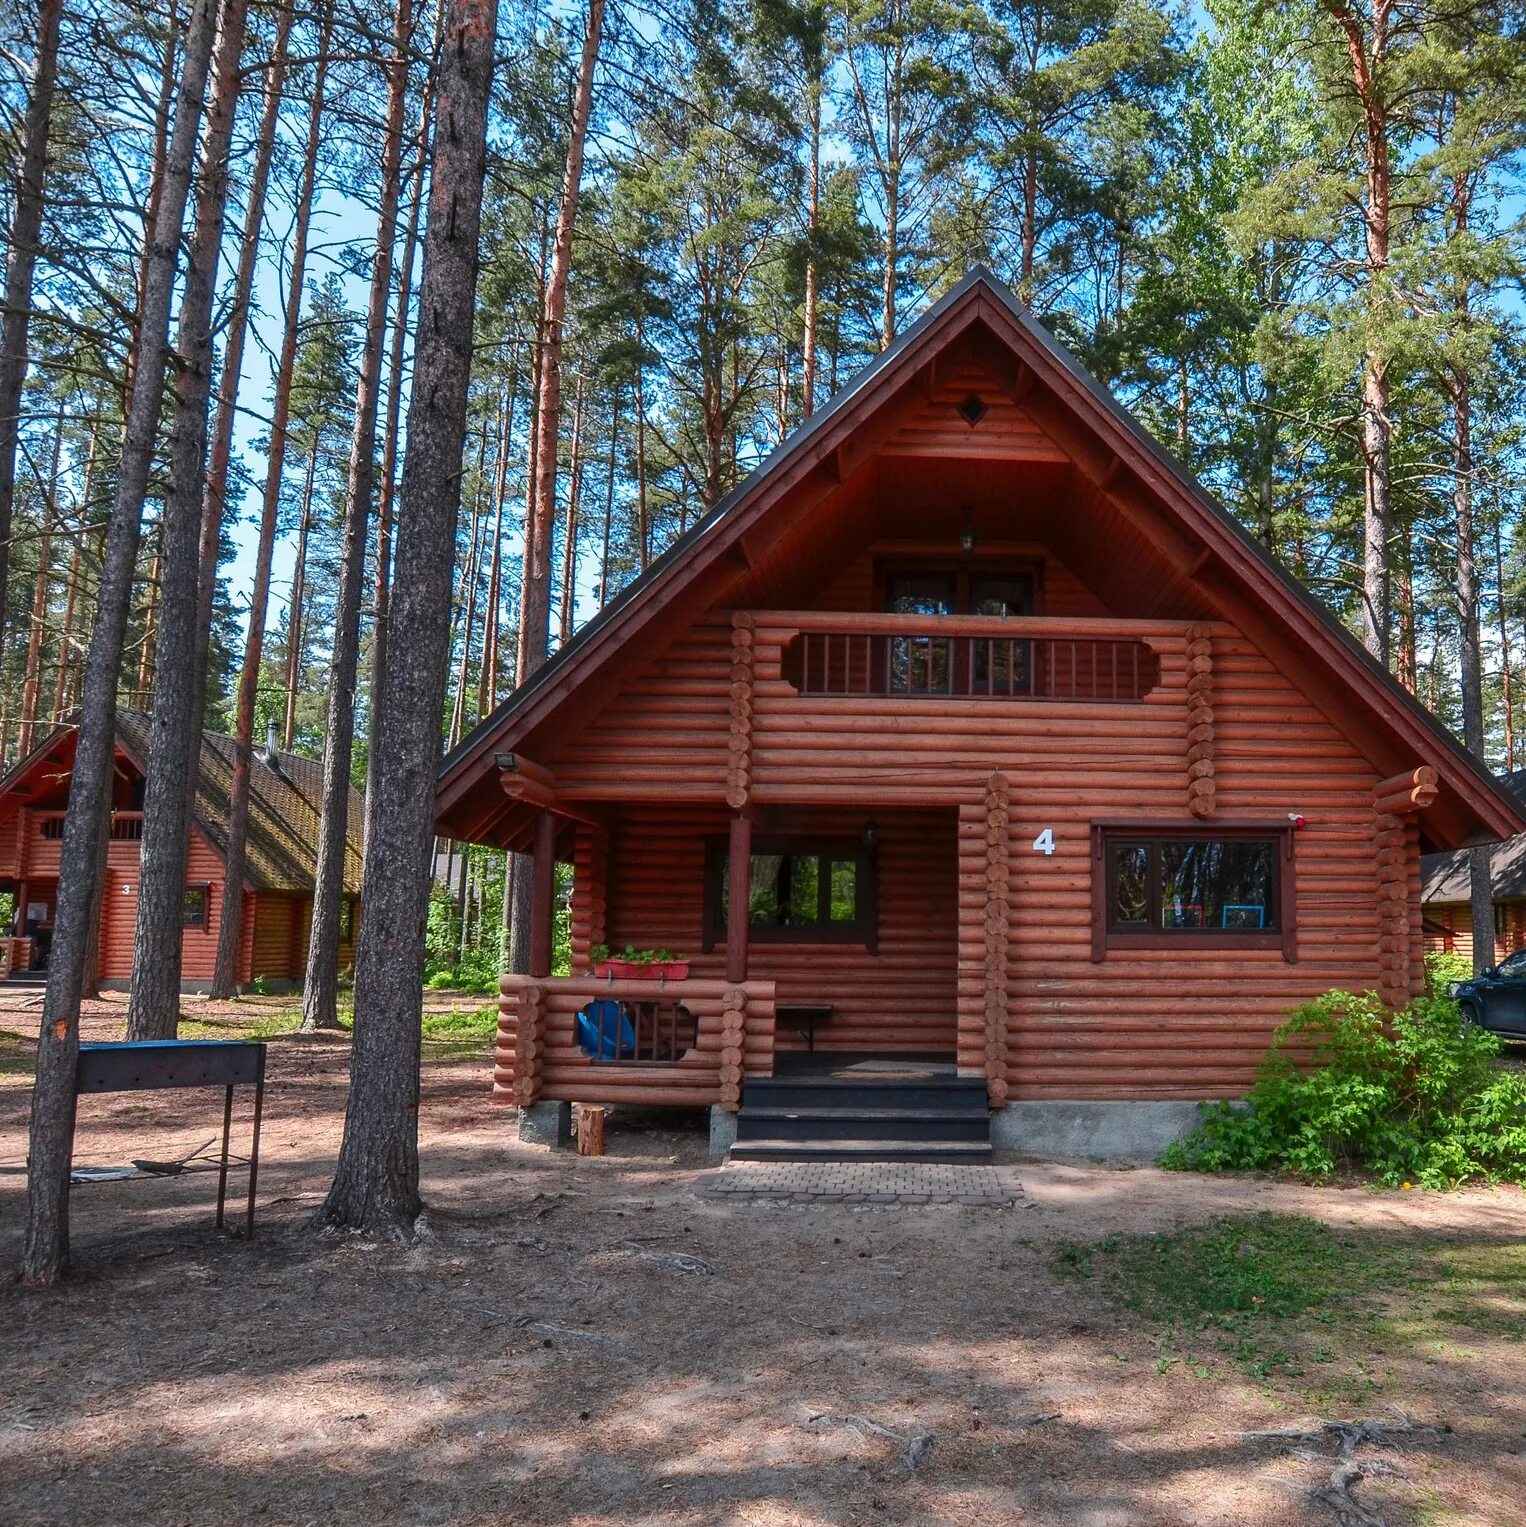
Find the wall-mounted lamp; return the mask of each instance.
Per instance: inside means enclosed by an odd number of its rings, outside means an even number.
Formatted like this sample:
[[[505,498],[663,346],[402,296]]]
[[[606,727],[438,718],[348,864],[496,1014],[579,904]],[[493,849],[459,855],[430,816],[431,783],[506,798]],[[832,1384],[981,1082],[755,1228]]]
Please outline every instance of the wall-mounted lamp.
[[[877,847],[879,840],[879,828],[877,822],[871,817],[865,822],[861,835],[862,846],[870,852]]]
[[[963,504],[964,526],[960,536],[959,542],[963,555],[967,557],[972,556],[975,548],[975,539],[972,523],[972,505]]]

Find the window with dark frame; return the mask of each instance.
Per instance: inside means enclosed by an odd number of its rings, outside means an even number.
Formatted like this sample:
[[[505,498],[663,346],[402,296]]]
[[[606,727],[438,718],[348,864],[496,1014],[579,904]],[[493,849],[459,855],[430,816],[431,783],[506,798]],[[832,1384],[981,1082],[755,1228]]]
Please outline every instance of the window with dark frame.
[[[887,613],[926,616],[963,615],[1005,618],[1033,615],[1037,602],[1037,575],[1033,569],[984,570],[961,564],[910,569],[891,565],[881,569],[884,608]],[[889,693],[934,695],[970,692],[1025,693],[1031,688],[1028,648],[1021,644],[971,643],[968,664],[955,664],[954,645],[948,637],[892,636],[885,642],[886,686]]]
[[[873,942],[874,900],[870,855],[858,839],[755,839],[749,874],[749,939],[762,942]],[[729,851],[726,841],[717,839],[710,846],[707,869],[705,946],[708,950],[725,941],[730,902]]]
[[[1098,829],[1099,892],[1095,909],[1094,956],[1107,946],[1170,947],[1189,945],[1228,947],[1282,947],[1288,959],[1293,959],[1291,831],[1278,828],[1233,830],[1147,829],[1122,826]]]
[[[208,907],[210,892],[209,885],[186,885],[183,895],[182,927],[205,930],[208,925]]]

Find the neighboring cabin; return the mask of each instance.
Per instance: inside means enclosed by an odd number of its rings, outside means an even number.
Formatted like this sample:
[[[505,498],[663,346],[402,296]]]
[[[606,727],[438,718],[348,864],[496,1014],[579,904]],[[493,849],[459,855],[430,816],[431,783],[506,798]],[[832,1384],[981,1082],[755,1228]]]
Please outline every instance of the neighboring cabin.
[[[1183,1103],[1244,1093],[1276,1025],[1295,1003],[1334,986],[1374,988],[1395,1005],[1422,987],[1420,855],[1526,828],[1517,805],[990,276],[978,271],[950,292],[450,754],[441,773],[439,831],[535,855],[532,975],[505,981],[494,1095],[524,1108],[570,1100],[710,1104],[717,1134],[767,1079],[852,1057],[943,1057],[962,1079],[981,1079],[999,1143],[1149,1148],[1192,1115]],[[664,947],[691,962],[687,977],[658,983],[593,976],[598,946]],[[572,976],[550,977],[554,862],[572,865]],[[577,1013],[602,996],[631,1024],[630,1037],[578,1041]]]
[[[1469,854],[1462,850],[1425,855],[1422,860],[1422,892],[1426,946],[1429,951],[1457,953],[1471,960],[1473,956]],[[1495,936],[1492,963],[1526,946],[1526,834],[1496,845],[1491,856]],[[1500,775],[1501,786],[1526,809],[1526,769]]]
[[[321,767],[315,760],[256,747],[252,769],[250,816],[237,980],[245,988],[257,980],[279,987],[301,982],[305,969],[321,797]],[[62,727],[0,780],[0,889],[13,893],[14,911],[6,953],[10,972],[45,971],[61,866],[60,851],[76,739],[72,727]],[[131,979],[137,908],[137,882],[150,717],[140,711],[118,710],[109,848],[96,960],[101,981],[119,985]],[[225,847],[234,744],[232,737],[203,732],[196,770],[184,909],[182,981],[188,988],[206,984],[212,975],[225,886]],[[361,801],[352,792],[340,966],[350,963],[359,919]]]

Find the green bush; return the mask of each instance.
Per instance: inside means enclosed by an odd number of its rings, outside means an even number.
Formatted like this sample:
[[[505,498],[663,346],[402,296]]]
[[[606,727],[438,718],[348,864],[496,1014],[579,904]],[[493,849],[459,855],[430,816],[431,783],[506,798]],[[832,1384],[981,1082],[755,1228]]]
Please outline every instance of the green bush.
[[[1435,996],[1419,997],[1391,1017],[1373,993],[1358,996],[1336,991],[1303,1005],[1279,1028],[1245,1103],[1209,1105],[1199,1129],[1167,1150],[1162,1165],[1185,1170],[1282,1170],[1321,1180],[1346,1169],[1371,1172],[1384,1182],[1446,1189],[1471,1180],[1526,1182],[1526,1075],[1496,1069],[1499,1038],[1462,1020],[1455,1002]],[[1296,1065],[1293,1050],[1313,1052]]]
[[[1459,953],[1438,951],[1425,954],[1426,987],[1428,994],[1434,997],[1447,996],[1449,983],[1469,979],[1473,975],[1472,962],[1468,957]]]

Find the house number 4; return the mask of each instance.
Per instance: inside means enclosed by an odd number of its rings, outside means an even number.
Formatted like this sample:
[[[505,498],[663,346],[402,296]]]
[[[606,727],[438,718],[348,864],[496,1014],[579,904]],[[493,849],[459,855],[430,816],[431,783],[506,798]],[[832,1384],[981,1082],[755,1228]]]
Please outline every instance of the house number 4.
[[[1053,855],[1057,849],[1052,828],[1044,828],[1034,840],[1032,846],[1034,851],[1047,855]]]

